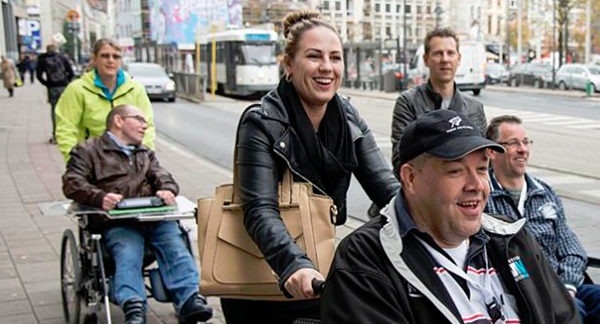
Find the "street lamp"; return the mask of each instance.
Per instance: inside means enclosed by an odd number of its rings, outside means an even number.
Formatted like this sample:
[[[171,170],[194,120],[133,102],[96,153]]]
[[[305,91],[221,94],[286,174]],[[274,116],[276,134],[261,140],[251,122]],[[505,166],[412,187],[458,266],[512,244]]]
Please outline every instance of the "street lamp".
[[[406,0],[404,0],[403,3],[403,57],[402,61],[403,67],[403,88],[407,88],[408,84],[407,65],[407,25]]]
[[[555,49],[556,43],[555,45],[556,39],[556,0],[552,0],[553,8],[553,25],[552,46],[552,51],[550,56],[551,60],[552,68],[552,89],[555,89],[556,85],[555,83],[556,81],[556,66],[555,62],[556,56],[556,47]]]

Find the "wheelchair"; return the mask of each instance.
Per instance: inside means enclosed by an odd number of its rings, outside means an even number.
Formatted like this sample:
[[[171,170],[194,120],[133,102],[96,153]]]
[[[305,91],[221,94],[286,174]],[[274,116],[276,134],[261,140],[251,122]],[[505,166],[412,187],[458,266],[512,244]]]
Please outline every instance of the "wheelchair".
[[[61,288],[63,312],[65,321],[70,324],[91,323],[99,323],[99,315],[104,309],[106,318],[103,323],[112,324],[111,320],[109,290],[110,282],[115,270],[115,266],[111,256],[103,242],[102,235],[89,229],[89,217],[107,217],[113,219],[134,219],[141,222],[171,220],[177,220],[188,249],[193,256],[188,230],[184,228],[180,220],[189,219],[195,219],[193,203],[184,197],[178,195],[176,207],[162,207],[133,210],[128,214],[116,216],[97,208],[72,203],[67,210],[68,215],[77,217],[78,225],[77,235],[70,229],[66,229],[63,233],[61,245],[60,268]],[[157,266],[153,265],[156,258],[151,247],[147,245],[144,250],[143,265],[143,276],[146,283],[147,296],[161,302],[173,302],[164,285]]]

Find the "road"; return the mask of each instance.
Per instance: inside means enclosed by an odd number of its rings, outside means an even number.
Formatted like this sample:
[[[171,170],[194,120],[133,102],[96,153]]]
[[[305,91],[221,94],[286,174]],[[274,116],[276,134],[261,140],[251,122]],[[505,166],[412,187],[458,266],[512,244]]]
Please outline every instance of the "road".
[[[523,118],[529,132],[529,136],[535,141],[531,161],[534,165],[555,170],[566,177],[572,174],[578,174],[588,178],[600,178],[600,102],[591,103],[578,98],[559,98],[486,91],[478,98],[486,104],[486,113],[489,117],[506,113],[515,113]],[[241,101],[217,96],[215,101],[208,100],[201,105],[191,103],[181,100],[175,104],[154,102],[156,126],[161,134],[180,143],[188,149],[226,169],[231,171],[235,131],[240,114],[252,101]],[[389,161],[391,154],[391,146],[389,140],[391,115],[394,103],[392,99],[378,99],[355,96],[351,99],[375,134],[378,143]],[[569,222],[576,233],[590,235],[581,235],[583,243],[591,255],[600,255],[600,245],[590,223],[599,224],[597,216],[599,206],[571,199],[563,199],[569,214]],[[371,203],[354,180],[348,195],[349,214],[361,219],[366,219],[366,211]],[[582,125],[597,125],[589,128],[568,128]],[[560,125],[547,125],[547,123],[557,123]],[[561,125],[566,119],[567,125]]]

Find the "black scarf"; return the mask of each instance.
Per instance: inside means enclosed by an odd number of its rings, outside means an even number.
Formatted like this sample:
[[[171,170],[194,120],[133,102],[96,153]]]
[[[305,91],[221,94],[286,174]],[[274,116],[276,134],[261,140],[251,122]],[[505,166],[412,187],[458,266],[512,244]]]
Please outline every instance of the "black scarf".
[[[315,133],[311,122],[303,107],[293,84],[282,79],[278,86],[277,91],[289,116],[291,131],[296,133],[302,144],[310,165],[303,165],[302,168],[307,171],[306,175],[312,183],[324,189],[328,195],[332,197],[340,213],[345,215],[345,200],[351,172],[358,166],[357,159],[348,124],[348,117],[337,94],[328,104],[326,112],[319,126],[319,131]]]

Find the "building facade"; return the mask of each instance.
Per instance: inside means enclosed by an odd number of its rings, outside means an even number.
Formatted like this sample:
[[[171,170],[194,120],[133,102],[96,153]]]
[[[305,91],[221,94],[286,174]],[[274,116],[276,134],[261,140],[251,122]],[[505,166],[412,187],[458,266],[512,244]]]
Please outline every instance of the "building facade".
[[[143,36],[142,11],[142,0],[116,0],[115,7],[115,36],[118,40],[124,51],[124,56],[127,58],[134,58],[136,39],[139,43]]]

